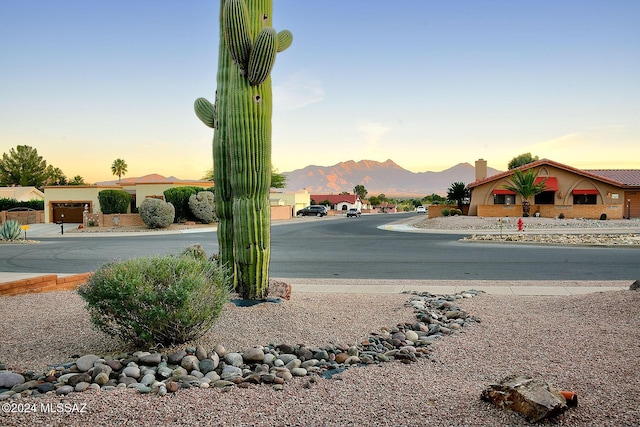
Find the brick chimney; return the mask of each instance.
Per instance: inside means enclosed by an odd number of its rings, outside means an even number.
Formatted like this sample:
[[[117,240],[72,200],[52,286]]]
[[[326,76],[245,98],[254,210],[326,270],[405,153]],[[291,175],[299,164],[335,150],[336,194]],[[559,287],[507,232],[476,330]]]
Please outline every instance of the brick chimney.
[[[478,159],[480,160],[475,161],[475,180],[478,181],[483,179],[487,177],[487,161],[483,159]]]

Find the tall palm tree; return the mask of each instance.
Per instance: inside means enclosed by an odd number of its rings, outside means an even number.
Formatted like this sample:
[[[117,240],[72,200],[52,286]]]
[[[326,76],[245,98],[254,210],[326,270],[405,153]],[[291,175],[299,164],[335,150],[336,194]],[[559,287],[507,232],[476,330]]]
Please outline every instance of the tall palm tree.
[[[447,199],[453,201],[457,202],[458,209],[462,209],[463,204],[464,200],[469,197],[469,191],[465,183],[461,182],[453,182],[447,190]]]
[[[112,163],[111,170],[113,175],[117,175],[119,179],[118,181],[120,184],[121,178],[121,176],[126,174],[127,170],[127,166],[126,162],[122,159],[118,158],[118,159],[114,160],[113,165]]]
[[[546,178],[536,184],[535,182],[538,175],[531,168],[525,172],[521,170],[514,170],[514,173],[509,184],[502,187],[511,191],[512,191],[521,196],[522,200],[523,217],[528,217],[530,210],[530,198],[544,191]]]

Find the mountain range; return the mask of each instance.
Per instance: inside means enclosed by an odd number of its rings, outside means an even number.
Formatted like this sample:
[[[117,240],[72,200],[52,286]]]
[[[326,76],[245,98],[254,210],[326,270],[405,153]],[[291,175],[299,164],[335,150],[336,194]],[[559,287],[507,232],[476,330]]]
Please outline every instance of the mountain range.
[[[433,193],[445,196],[448,188],[455,182],[463,182],[467,184],[475,181],[475,167],[468,163],[460,163],[452,167],[439,172],[412,172],[403,168],[390,159],[382,162],[368,160],[356,161],[350,160],[328,167],[311,165],[304,168],[282,173],[287,178],[285,191],[296,191],[305,189],[312,194],[338,194],[344,191],[351,193],[356,185],[363,185],[370,195],[384,194],[391,197],[423,197]],[[488,177],[501,172],[501,171],[488,167],[487,171]]]

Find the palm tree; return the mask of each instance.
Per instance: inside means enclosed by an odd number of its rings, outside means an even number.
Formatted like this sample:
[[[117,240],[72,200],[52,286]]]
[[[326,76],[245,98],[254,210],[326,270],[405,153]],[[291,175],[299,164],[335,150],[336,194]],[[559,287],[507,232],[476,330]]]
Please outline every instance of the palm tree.
[[[111,170],[113,175],[117,175],[119,178],[119,183],[121,180],[121,176],[127,173],[127,166],[126,162],[122,159],[118,159],[114,160],[113,165],[112,163]]]
[[[523,173],[522,170],[514,170],[514,173],[509,184],[502,187],[511,191],[512,191],[521,196],[522,200],[522,209],[524,217],[529,217],[530,205],[529,198],[544,191],[546,178],[536,184],[536,178],[539,175],[530,169]]]
[[[461,182],[453,182],[447,191],[447,199],[453,201],[457,202],[458,209],[462,210],[462,206],[465,199],[469,198],[469,191],[467,188],[465,183]]]

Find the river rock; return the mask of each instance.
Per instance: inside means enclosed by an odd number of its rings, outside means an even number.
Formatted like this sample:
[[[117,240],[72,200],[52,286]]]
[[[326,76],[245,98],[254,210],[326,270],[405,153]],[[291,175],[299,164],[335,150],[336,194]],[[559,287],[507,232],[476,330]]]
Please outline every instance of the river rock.
[[[207,353],[203,346],[197,346],[195,350],[195,355],[198,359],[199,361],[203,360],[207,357]]]
[[[74,391],[74,387],[67,385],[65,385],[60,387],[55,391],[56,395],[66,395]]]
[[[17,385],[24,383],[26,379],[22,375],[8,371],[2,371],[0,374],[0,388],[11,388]]]
[[[168,364],[175,365],[180,365],[181,362],[183,358],[187,355],[186,351],[182,350],[180,350],[168,356],[167,360]]]
[[[224,357],[224,361],[229,365],[237,367],[242,366],[244,362],[244,360],[241,354],[236,352],[229,352],[231,353],[227,353]]]
[[[205,358],[199,362],[199,370],[202,374],[206,374],[210,372],[215,370],[216,366],[215,368],[214,361],[209,358]]]
[[[250,363],[260,362],[261,363],[264,359],[265,355],[263,350],[262,349],[262,348],[255,347],[253,348],[247,349],[242,355],[245,362]]]
[[[197,357],[193,355],[186,355],[182,360],[180,365],[185,369],[188,371],[197,370],[199,365],[199,361]]]
[[[92,354],[88,354],[88,355],[83,356],[76,360],[76,367],[77,367],[79,371],[84,372],[89,371],[94,365],[95,361],[96,361],[100,358],[97,356]]]
[[[141,373],[139,368],[136,366],[128,366],[124,368],[123,368],[122,372],[125,376],[136,379],[140,377]]]
[[[138,363],[142,365],[150,366],[154,366],[159,364],[162,360],[162,355],[159,353],[152,353],[147,355],[143,355],[138,358]]]

